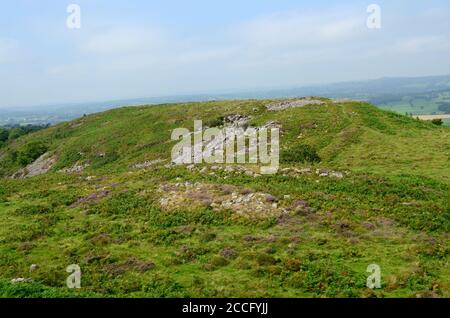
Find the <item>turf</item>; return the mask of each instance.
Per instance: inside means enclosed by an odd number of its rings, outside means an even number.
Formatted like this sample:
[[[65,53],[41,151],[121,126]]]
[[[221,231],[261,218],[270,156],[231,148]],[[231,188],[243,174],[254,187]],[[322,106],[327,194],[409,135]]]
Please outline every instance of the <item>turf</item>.
[[[437,126],[357,102],[337,103],[323,98],[324,104],[280,111],[266,111],[267,100],[231,101],[127,107],[87,116],[24,136],[0,148],[0,297],[450,297],[449,239],[450,223],[449,170],[450,128]],[[206,123],[220,123],[220,117],[236,113],[252,116],[251,125],[260,125],[274,120],[282,125],[281,144],[281,160],[300,144],[316,149],[321,161],[313,164],[289,162],[281,167],[346,171],[345,178],[321,177],[314,173],[295,176],[282,173],[258,177],[214,171],[208,165],[206,173],[180,166],[166,167],[174,142],[170,140],[172,129],[180,127],[193,128],[193,119],[202,119]],[[187,182],[216,185],[226,184],[256,192],[269,193],[279,199],[279,205],[289,207],[300,199],[312,207],[308,213],[292,213],[285,217],[254,219],[239,217],[226,210],[219,212],[208,206],[200,207],[181,204],[175,209],[166,210],[161,207],[161,185]],[[28,179],[10,179],[10,175],[22,167],[16,156],[27,144],[41,142],[58,161],[49,173]],[[78,264],[82,270],[82,289],[69,291],[64,283],[68,274],[65,270],[69,264]],[[382,289],[366,288],[367,266],[376,263],[382,268]],[[81,174],[70,174],[60,171],[77,163],[91,164]],[[144,169],[135,169],[132,165],[158,159],[166,161]],[[11,279],[20,277],[31,279],[29,283],[11,284]],[[38,268],[30,272],[30,264],[38,264]]]

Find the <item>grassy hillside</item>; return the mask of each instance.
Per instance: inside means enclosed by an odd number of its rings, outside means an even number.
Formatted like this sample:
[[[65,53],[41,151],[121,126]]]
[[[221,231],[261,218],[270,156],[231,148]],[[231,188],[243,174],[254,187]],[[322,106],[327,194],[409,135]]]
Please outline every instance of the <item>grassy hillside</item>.
[[[209,297],[230,296],[255,297],[308,297],[327,296],[350,297],[383,297],[450,296],[449,240],[450,222],[450,171],[449,167],[450,129],[378,109],[368,104],[355,102],[337,103],[322,98],[325,104],[275,111],[267,111],[268,100],[230,101],[134,107],[126,107],[88,116],[22,137],[0,148],[0,269],[0,296],[30,297],[43,296]],[[170,140],[172,129],[180,127],[193,128],[193,119],[202,119],[206,125],[220,124],[223,117],[234,114],[251,116],[250,125],[259,126],[273,120],[281,125],[281,152],[282,168],[277,175],[258,176],[252,166],[223,169],[219,166],[170,166],[170,153],[175,142]],[[12,175],[44,153],[54,161],[48,173],[30,178],[10,179]],[[76,292],[65,289],[66,265],[79,264],[82,270],[82,289]],[[375,262],[382,268],[382,289],[373,290],[366,288],[367,266]],[[298,149],[306,145],[322,159],[314,164],[301,161]],[[232,202],[230,196],[254,200],[224,207],[219,203]],[[10,279],[19,278],[33,279],[28,283],[11,284]],[[259,205],[265,212],[260,216],[252,211]],[[37,264],[38,268],[30,271],[30,264]],[[339,172],[342,177],[333,177],[333,171]]]

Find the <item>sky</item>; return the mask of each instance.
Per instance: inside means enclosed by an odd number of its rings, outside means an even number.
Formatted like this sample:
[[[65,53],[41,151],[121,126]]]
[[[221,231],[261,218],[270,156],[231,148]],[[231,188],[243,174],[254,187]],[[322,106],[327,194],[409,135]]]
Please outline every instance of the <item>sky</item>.
[[[8,107],[94,101],[186,94],[232,92],[255,89],[286,88],[306,85],[385,77],[418,76],[450,74],[450,2],[446,0],[397,0],[379,1],[343,0],[337,1],[265,0],[47,0],[0,1],[0,107]],[[367,28],[367,20],[370,15],[366,10],[372,3],[380,7],[381,28]],[[80,7],[80,28],[68,28],[67,20],[70,15],[66,10],[71,3]]]

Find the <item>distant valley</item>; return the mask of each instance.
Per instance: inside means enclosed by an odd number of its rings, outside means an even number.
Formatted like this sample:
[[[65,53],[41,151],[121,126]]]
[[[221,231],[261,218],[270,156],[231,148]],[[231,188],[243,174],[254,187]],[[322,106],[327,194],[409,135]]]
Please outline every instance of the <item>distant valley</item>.
[[[0,126],[27,125],[39,125],[54,124],[74,119],[85,115],[123,106],[131,106],[147,104],[194,102],[241,99],[286,98],[306,96],[322,96],[335,99],[367,101],[383,109],[413,116],[450,114],[450,75],[438,76],[407,78],[384,78],[373,80],[348,82],[283,89],[244,91],[233,93],[186,95],[180,95],[95,102],[23,107],[9,107],[5,105],[0,105]],[[443,123],[450,125],[450,119],[446,118]]]

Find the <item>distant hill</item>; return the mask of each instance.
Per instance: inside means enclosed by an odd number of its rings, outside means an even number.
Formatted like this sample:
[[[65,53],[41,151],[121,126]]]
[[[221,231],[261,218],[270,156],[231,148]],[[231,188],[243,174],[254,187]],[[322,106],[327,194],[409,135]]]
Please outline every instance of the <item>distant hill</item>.
[[[408,113],[415,115],[426,115],[450,113],[450,75],[440,76],[421,77],[411,78],[385,78],[373,80],[348,82],[281,89],[272,89],[211,94],[204,94],[169,96],[130,99],[110,101],[66,104],[16,108],[7,107],[6,105],[0,106],[0,125],[15,124],[35,124],[40,125],[49,123],[53,124],[73,119],[83,115],[102,111],[123,106],[169,103],[194,102],[217,100],[246,99],[283,98],[310,96],[322,96],[337,99],[346,99],[367,101],[380,107],[398,112],[403,114]]]

